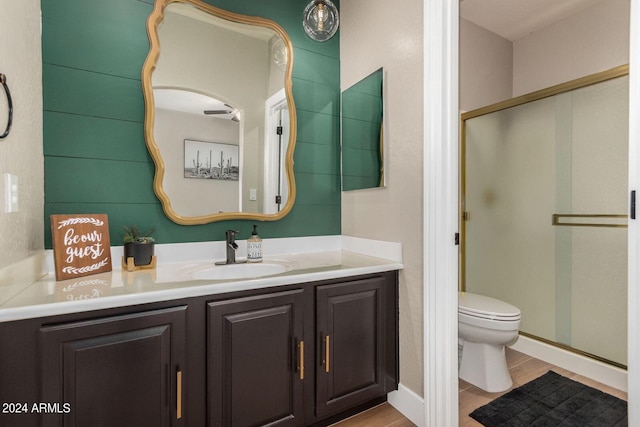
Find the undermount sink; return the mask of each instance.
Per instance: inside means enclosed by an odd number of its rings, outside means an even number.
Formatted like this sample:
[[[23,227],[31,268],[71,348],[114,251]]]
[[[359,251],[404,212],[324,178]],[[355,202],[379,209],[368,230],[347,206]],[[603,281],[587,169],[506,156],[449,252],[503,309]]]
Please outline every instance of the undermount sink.
[[[236,279],[242,279],[255,278],[279,274],[285,272],[287,269],[286,265],[270,263],[244,263],[242,264],[235,264],[219,265],[193,272],[192,277],[198,280],[213,280]]]

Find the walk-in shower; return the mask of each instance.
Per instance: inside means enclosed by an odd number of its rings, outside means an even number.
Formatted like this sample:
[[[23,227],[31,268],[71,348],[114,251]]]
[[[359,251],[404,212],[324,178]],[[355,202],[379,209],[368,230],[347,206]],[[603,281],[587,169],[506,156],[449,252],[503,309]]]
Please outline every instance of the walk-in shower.
[[[627,296],[628,116],[628,67],[623,66],[463,114],[461,140],[461,289],[497,298],[519,307],[522,313],[521,333],[591,356],[622,367],[626,366]]]

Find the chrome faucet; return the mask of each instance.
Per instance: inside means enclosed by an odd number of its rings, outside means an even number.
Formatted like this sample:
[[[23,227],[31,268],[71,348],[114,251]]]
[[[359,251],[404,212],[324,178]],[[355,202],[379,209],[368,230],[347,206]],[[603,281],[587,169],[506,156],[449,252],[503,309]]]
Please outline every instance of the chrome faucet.
[[[237,231],[233,230],[226,230],[226,262],[215,262],[219,265],[230,264],[243,263],[247,261],[236,261],[236,250],[238,249],[238,245],[235,241]]]

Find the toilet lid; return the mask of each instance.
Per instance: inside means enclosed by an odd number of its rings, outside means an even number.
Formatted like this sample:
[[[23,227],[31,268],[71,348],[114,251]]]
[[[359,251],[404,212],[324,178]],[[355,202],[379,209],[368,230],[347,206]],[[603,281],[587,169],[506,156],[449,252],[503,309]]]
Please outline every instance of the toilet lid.
[[[493,298],[481,295],[465,292],[459,292],[459,313],[463,313],[468,315],[498,320],[516,320],[521,318],[521,311],[516,307],[503,301]]]

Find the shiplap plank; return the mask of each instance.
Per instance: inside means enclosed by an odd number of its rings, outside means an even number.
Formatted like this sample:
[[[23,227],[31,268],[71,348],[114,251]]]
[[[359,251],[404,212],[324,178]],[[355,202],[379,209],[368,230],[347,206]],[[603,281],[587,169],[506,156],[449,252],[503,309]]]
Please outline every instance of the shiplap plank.
[[[43,64],[43,98],[44,110],[99,117],[118,119],[130,121],[143,122],[144,118],[144,101],[140,81],[93,72],[47,64]]]
[[[43,62],[118,76],[140,79],[141,68],[149,49],[149,45],[146,30],[146,20],[152,9],[153,5],[135,0],[56,0],[42,2],[43,24]]]
[[[296,173],[319,174],[329,174],[340,175],[340,153],[333,145],[325,144],[318,144],[298,142],[294,154],[294,170]]]
[[[293,77],[304,80],[339,88],[340,84],[340,75],[334,71],[339,68],[339,59],[333,58],[303,49],[294,48],[294,58]]]
[[[115,246],[122,245],[123,227],[134,224],[145,229],[155,228],[154,236],[157,243],[195,242],[224,240],[226,230],[231,229],[239,231],[240,238],[245,239],[249,237],[256,221],[230,221],[216,222],[204,225],[184,226],[173,223],[165,216],[160,204],[112,203],[63,203],[45,202],[45,246],[51,249],[51,234],[49,225],[49,214],[104,213],[108,214],[111,244]],[[264,238],[287,237],[296,237],[301,235],[299,230],[304,229],[308,230],[305,236],[340,235],[340,212],[332,205],[295,205],[291,214],[276,222],[258,222],[260,234]],[[204,253],[203,258],[208,256]]]
[[[298,125],[297,128],[297,140],[302,142],[328,145],[334,147],[339,151],[340,143],[339,126],[340,118],[336,116],[314,113],[301,110],[297,110]]]
[[[340,186],[340,175],[333,175],[311,174],[300,173],[296,175],[296,186],[298,193],[296,203],[302,205],[311,205],[318,204],[339,206],[341,201]]]
[[[44,111],[43,127],[46,140],[44,155],[49,156],[78,157],[117,160],[127,160],[151,162],[144,140],[143,122],[134,122],[48,111]]]
[[[142,162],[121,161],[47,156],[45,160],[45,202],[83,203],[156,203],[157,200],[152,190],[154,168],[152,163]]]
[[[296,109],[338,116],[340,115],[340,93],[337,87],[317,83],[311,81],[293,78],[293,92]]]

